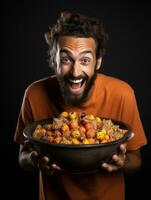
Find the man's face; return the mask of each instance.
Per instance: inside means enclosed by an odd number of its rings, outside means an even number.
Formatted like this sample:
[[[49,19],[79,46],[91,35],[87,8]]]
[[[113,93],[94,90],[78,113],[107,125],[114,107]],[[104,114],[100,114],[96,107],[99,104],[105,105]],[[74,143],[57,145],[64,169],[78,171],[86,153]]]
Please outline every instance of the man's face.
[[[61,89],[62,94],[65,100],[68,104],[77,106],[82,104],[88,95],[91,89],[96,76],[96,68],[97,64],[96,55],[96,44],[93,38],[79,38],[68,36],[62,36],[60,37],[59,37],[57,45],[56,58],[55,63],[56,61],[56,73]]]

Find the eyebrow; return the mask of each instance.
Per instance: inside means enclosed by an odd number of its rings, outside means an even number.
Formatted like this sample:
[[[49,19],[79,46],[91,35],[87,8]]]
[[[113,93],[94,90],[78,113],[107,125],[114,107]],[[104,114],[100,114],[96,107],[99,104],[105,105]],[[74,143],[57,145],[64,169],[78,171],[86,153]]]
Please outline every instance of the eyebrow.
[[[65,49],[61,49],[60,52],[61,53],[66,53],[70,55],[71,57],[72,55],[72,54],[69,50]],[[89,53],[93,55],[93,52],[90,50],[84,50],[86,51],[82,51],[80,54],[80,55],[87,54]]]

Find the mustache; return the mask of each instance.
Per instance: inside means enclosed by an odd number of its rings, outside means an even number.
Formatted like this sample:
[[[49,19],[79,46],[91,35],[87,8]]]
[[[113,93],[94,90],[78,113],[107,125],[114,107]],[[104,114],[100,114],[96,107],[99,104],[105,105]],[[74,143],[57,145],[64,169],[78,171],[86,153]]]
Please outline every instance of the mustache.
[[[88,78],[89,77],[85,74],[86,75],[81,75],[74,77],[76,76],[70,75],[65,75],[64,78],[65,82],[68,82],[69,80],[70,79],[75,80],[84,79],[82,80],[87,80]]]

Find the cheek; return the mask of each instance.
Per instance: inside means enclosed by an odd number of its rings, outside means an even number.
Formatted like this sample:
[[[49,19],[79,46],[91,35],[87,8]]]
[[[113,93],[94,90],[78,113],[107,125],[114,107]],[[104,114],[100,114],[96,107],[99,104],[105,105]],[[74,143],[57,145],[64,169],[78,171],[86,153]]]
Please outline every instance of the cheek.
[[[93,66],[89,66],[85,68],[84,67],[83,71],[88,77],[92,77],[95,71],[95,67]]]
[[[58,74],[63,77],[65,75],[69,73],[70,69],[70,67],[63,65],[59,65],[59,67]]]

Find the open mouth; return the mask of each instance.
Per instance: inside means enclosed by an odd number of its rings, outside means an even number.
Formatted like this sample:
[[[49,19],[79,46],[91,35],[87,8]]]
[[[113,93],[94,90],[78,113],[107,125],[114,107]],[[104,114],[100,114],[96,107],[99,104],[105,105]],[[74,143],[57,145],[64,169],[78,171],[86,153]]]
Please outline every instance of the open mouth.
[[[82,78],[77,79],[73,79],[69,78],[68,81],[69,88],[70,92],[74,93],[79,94],[82,92],[83,92],[84,87],[86,80]]]

